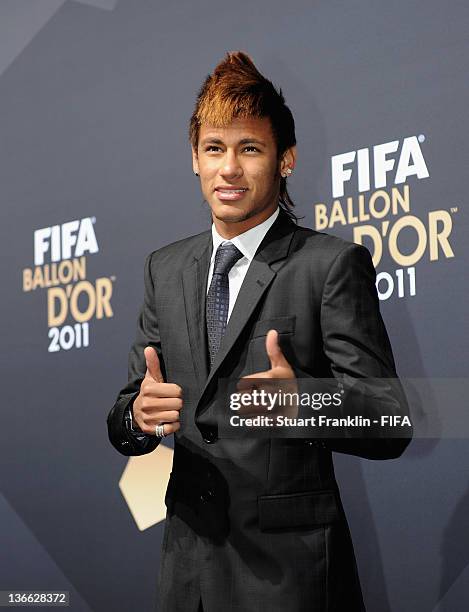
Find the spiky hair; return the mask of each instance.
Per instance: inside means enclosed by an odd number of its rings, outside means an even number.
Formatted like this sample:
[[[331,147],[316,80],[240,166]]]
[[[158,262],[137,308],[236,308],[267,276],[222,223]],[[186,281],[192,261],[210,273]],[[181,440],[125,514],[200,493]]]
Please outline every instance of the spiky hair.
[[[278,160],[288,148],[296,144],[294,119],[286,103],[281,89],[277,90],[272,83],[260,73],[249,56],[241,51],[227,53],[226,57],[216,66],[212,74],[207,76],[198,94],[194,111],[190,120],[189,139],[196,152],[198,143],[201,124],[205,124],[218,128],[226,127],[236,118],[269,118],[277,148]],[[297,219],[292,211],[294,204],[288,193],[285,178],[280,179],[280,202],[290,217]]]

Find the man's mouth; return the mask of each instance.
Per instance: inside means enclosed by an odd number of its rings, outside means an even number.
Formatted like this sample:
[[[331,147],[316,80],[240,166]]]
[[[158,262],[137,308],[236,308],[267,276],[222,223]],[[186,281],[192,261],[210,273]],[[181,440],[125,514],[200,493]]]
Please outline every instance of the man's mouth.
[[[243,196],[248,190],[247,188],[240,188],[216,187],[215,191],[219,200],[236,200],[242,198]]]

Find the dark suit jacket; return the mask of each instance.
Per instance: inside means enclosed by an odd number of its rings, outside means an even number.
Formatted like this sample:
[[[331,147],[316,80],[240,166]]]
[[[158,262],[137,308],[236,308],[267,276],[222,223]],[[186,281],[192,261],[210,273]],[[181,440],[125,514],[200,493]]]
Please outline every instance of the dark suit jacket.
[[[395,458],[403,452],[408,440],[392,440],[232,439],[217,436],[217,394],[219,378],[235,378],[269,369],[264,337],[270,328],[278,329],[282,350],[299,377],[333,377],[345,384],[362,377],[397,377],[392,352],[380,313],[371,256],[364,247],[294,224],[282,210],[258,249],[242,285],[212,370],[208,370],[205,312],[206,285],[212,247],[210,230],[152,252],[145,263],[145,298],[129,360],[129,383],[120,393],[108,417],[109,438],[123,455],[138,455],[154,451],[159,441],[153,437],[140,442],[124,427],[124,411],[137,395],[146,370],[143,350],[148,344],[158,351],[165,380],[182,386],[184,399],[180,430],[175,434],[173,467],[166,496],[167,513],[159,581],[159,603],[161,612],[196,610],[200,596],[208,612],[222,610],[245,612],[355,611],[364,610],[352,545],[333,470],[332,449],[371,458]],[[386,397],[386,413],[404,414],[407,409],[402,397]],[[383,408],[376,402],[377,414]]]

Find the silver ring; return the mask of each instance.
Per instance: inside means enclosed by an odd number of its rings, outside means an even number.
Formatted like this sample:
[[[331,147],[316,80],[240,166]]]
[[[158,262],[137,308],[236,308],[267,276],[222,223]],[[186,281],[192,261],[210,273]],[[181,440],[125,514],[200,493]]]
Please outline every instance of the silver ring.
[[[155,431],[156,437],[160,438],[164,438],[165,437],[164,428],[164,424],[160,424],[155,426]]]

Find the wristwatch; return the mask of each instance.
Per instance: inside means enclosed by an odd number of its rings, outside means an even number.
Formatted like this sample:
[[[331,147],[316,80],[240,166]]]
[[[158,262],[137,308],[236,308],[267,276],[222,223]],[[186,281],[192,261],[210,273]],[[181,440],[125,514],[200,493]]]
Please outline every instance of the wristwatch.
[[[138,439],[142,439],[146,437],[153,437],[149,434],[145,433],[138,429],[135,430],[132,417],[132,408],[133,402],[131,402],[126,408],[124,412],[124,420],[127,431]]]

